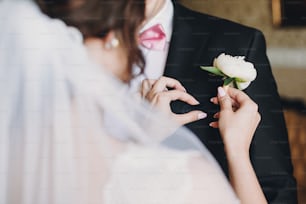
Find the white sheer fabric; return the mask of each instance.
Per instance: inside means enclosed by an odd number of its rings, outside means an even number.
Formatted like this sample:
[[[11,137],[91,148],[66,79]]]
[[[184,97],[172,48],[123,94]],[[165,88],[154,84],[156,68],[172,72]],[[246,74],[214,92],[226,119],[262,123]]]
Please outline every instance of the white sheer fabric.
[[[107,73],[90,62],[85,49],[82,44],[82,36],[76,29],[67,27],[62,21],[51,19],[43,15],[33,2],[27,1],[8,2],[4,1],[0,3],[0,96],[0,204],[32,204],[97,203],[101,204],[190,203],[238,203],[237,199],[217,164],[208,152],[188,130],[180,128],[142,102],[133,99],[125,93],[127,88]]]

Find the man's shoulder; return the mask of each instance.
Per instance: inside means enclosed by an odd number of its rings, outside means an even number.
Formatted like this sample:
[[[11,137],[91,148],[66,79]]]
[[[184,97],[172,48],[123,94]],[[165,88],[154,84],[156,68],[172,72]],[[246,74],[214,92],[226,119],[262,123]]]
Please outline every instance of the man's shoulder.
[[[207,14],[192,10],[180,4],[176,3],[175,6],[175,15],[177,15],[177,18],[186,20],[192,27],[196,28],[201,29],[201,28],[206,29],[205,26],[209,26],[208,28],[212,29],[219,32],[222,31],[236,32],[234,31],[245,32],[251,34],[258,33],[262,33],[258,29],[251,27],[226,19]]]

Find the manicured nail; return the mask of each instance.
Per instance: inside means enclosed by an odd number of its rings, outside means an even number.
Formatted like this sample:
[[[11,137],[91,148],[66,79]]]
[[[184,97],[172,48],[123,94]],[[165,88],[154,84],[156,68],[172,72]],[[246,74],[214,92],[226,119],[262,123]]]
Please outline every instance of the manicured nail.
[[[207,114],[203,112],[202,112],[198,114],[198,119],[200,119],[198,120],[203,119],[207,117]]]
[[[215,129],[216,127],[217,129],[217,126],[215,122],[211,122],[210,124],[209,122],[209,126]]]
[[[226,95],[225,91],[222,87],[218,87],[218,93],[220,97],[224,97]]]
[[[213,103],[214,102],[214,98],[211,98],[210,101],[211,102]]]

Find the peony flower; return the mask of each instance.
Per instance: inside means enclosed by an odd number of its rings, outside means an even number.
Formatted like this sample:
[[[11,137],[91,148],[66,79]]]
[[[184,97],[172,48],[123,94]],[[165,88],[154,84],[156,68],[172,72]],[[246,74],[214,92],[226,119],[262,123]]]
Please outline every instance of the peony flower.
[[[207,67],[201,66],[202,69],[219,76],[222,76],[224,81],[224,86],[228,85],[233,86],[241,90],[242,90],[248,87],[252,81],[256,78],[257,74],[256,69],[255,69],[253,64],[249,62],[245,61],[245,57],[243,56],[231,56],[223,53],[218,56],[218,57],[214,59],[213,66],[214,67]]]

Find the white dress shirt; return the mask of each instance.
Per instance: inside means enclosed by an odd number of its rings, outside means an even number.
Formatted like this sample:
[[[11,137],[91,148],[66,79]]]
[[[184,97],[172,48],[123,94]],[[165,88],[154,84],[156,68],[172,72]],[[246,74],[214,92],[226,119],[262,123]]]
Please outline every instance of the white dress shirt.
[[[143,74],[134,78],[131,82],[130,90],[133,92],[137,92],[142,81],[147,78],[150,79],[157,79],[163,75],[165,67],[167,57],[169,49],[169,44],[171,39],[172,33],[172,24],[174,12],[174,8],[173,4],[171,0],[166,0],[162,8],[157,15],[153,18],[141,29],[140,33],[145,30],[157,24],[161,24],[163,28],[166,35],[166,41],[167,41],[165,50],[159,51],[161,50],[151,50],[141,46],[140,47],[143,53],[144,57],[146,61],[146,66]],[[139,72],[139,67],[133,67],[134,73]]]

